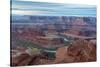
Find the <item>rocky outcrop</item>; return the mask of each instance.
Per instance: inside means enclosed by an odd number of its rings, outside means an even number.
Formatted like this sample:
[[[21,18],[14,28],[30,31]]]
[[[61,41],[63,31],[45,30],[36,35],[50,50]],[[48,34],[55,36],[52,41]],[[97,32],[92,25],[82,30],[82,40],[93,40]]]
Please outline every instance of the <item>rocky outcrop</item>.
[[[75,41],[72,45],[66,47],[62,47],[57,50],[56,56],[55,63],[63,63],[66,62],[64,63],[77,62],[83,62],[92,61],[96,61],[96,45],[88,41],[84,40],[79,40]]]

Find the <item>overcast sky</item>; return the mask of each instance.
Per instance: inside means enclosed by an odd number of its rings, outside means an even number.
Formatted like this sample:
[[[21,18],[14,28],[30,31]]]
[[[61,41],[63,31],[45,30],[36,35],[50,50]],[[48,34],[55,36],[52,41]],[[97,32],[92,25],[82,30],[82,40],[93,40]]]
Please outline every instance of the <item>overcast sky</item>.
[[[37,2],[25,0],[11,0],[12,2],[12,8],[11,6],[12,10],[12,15],[31,15],[35,16],[33,15],[44,16],[85,16],[92,17],[96,17],[96,6],[92,5],[85,5],[71,4],[63,4],[53,3],[41,2]]]

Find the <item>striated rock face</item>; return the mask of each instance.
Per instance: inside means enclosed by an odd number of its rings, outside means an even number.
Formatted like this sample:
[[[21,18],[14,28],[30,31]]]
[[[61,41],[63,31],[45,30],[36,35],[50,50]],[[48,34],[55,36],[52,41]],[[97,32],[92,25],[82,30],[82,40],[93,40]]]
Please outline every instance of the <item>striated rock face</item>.
[[[96,45],[88,41],[84,40],[79,40],[75,41],[72,45],[66,47],[62,47],[57,50],[56,56],[55,63],[63,63],[66,62],[64,63],[75,62],[81,62],[92,61],[96,61]]]

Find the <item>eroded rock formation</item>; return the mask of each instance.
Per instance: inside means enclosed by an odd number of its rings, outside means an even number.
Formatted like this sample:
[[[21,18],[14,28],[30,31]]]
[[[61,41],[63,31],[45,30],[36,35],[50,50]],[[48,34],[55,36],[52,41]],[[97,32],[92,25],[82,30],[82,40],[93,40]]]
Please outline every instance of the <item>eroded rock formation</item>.
[[[79,40],[75,41],[72,45],[66,47],[62,47],[57,50],[56,56],[55,63],[60,63],[67,62],[65,63],[74,62],[81,62],[92,61],[96,61],[96,45],[88,41],[84,40]]]

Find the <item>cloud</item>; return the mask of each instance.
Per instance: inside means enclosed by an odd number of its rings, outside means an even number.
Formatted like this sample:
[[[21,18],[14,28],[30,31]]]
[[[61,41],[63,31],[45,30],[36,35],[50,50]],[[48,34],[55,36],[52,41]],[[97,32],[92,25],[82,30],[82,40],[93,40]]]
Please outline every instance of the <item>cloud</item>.
[[[53,12],[51,11],[57,11],[59,9],[56,10],[56,9],[52,7],[53,8],[44,7],[33,5],[35,6],[31,5],[12,5],[11,9],[12,7],[12,10],[16,9],[17,10],[35,10],[46,11]]]
[[[45,12],[39,11],[30,11],[18,10],[12,10],[12,14],[16,14],[23,15],[34,15],[43,13]]]
[[[74,16],[72,15],[77,16],[96,16],[96,7],[95,6],[87,5],[72,4],[59,4],[55,3],[51,4],[53,3],[39,2],[32,2],[29,0],[11,0],[13,1],[12,6],[12,14],[28,15],[51,15],[49,16],[53,15],[54,17],[54,15],[59,16]],[[27,1],[29,2],[26,2]]]

